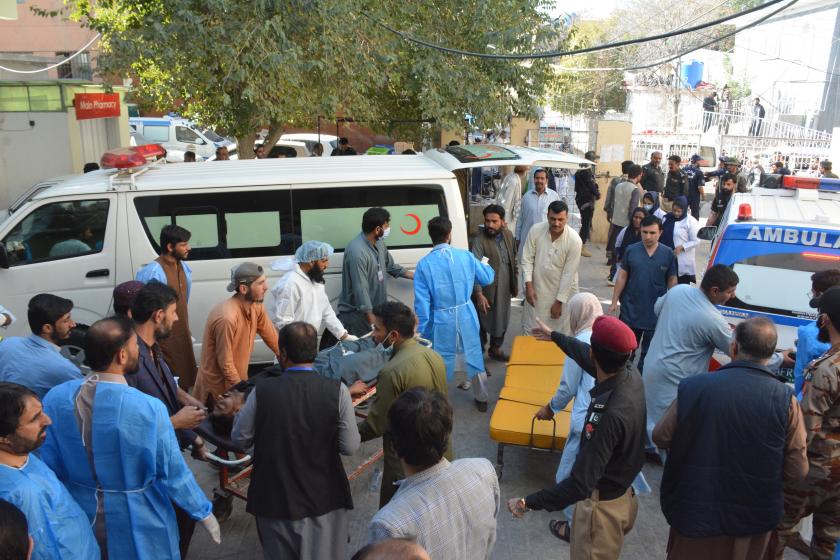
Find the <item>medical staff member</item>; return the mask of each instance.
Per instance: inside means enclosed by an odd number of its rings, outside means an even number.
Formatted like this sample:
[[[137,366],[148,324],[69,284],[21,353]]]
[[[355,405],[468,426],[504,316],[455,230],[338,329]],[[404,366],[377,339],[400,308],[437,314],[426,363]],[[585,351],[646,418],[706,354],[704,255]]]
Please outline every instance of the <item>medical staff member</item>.
[[[334,252],[333,246],[313,239],[301,245],[296,251],[294,261],[284,259],[272,263],[272,269],[286,272],[271,291],[274,301],[271,313],[271,320],[278,330],[293,322],[305,322],[320,330],[322,325],[338,340],[357,340],[356,336],[350,334],[337,318],[325,289],[324,271],[329,267],[329,258]]]
[[[13,383],[0,382],[0,497],[17,506],[26,517],[33,543],[32,558],[36,560],[48,560],[64,558],[79,560],[99,560],[100,552],[87,518],[77,503],[48,467],[34,453],[43,443],[51,421],[34,392],[24,386]],[[4,555],[5,551],[0,551],[0,556]]]
[[[373,307],[387,302],[386,274],[395,278],[413,279],[414,272],[406,269],[395,262],[387,248],[385,242],[390,233],[390,214],[385,208],[375,207],[367,210],[362,217],[362,232],[347,245],[344,252],[342,274],[342,288],[338,306],[338,318],[351,334],[361,336],[367,334],[374,319],[372,311]],[[337,339],[326,333],[321,342],[321,348],[334,345]]]
[[[54,388],[44,400],[44,410],[54,423],[41,450],[41,457],[65,485],[85,512],[101,549],[106,550],[110,559],[180,559],[176,517],[171,501],[175,502],[194,520],[201,521],[216,543],[220,542],[219,525],[212,513],[212,505],[198,485],[183,458],[165,405],[157,399],[128,386],[124,375],[136,371],[139,363],[139,350],[132,322],[123,316],[99,320],[91,326],[85,336],[86,358],[94,373],[82,380],[71,381]]]
[[[433,343],[433,347],[443,358],[446,364],[448,381],[452,380],[455,372],[465,371],[473,384],[476,407],[483,413],[487,410],[486,374],[477,313],[471,298],[474,284],[486,286],[494,281],[494,271],[490,265],[479,261],[470,251],[454,248],[450,246],[452,225],[448,218],[440,216],[429,220],[428,231],[434,246],[431,252],[418,262],[414,278],[415,298],[414,304],[418,322],[418,332]]]

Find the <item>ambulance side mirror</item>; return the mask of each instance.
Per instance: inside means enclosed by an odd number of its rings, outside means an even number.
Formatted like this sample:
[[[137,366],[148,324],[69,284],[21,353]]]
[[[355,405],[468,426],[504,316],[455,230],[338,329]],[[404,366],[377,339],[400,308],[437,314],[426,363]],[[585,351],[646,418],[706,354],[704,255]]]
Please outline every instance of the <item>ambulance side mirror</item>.
[[[0,243],[0,268],[8,269],[10,266],[9,257],[4,243]]]
[[[717,230],[717,226],[707,226],[699,229],[697,236],[699,239],[709,241],[713,240],[716,234]]]

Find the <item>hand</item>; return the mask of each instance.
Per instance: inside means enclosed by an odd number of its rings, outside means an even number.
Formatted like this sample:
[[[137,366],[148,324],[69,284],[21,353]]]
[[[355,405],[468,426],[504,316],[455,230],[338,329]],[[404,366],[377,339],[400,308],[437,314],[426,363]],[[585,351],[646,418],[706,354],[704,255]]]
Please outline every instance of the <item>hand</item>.
[[[482,314],[488,314],[490,307],[489,301],[483,293],[479,292],[476,298],[478,309]]]
[[[406,270],[403,274],[403,278],[410,279],[408,280],[413,280],[415,274],[413,270]]]
[[[350,332],[346,332],[341,338],[340,340],[343,341],[347,341],[349,342],[358,340],[358,337],[349,333]]]
[[[554,413],[550,406],[551,405],[546,404],[537,411],[534,416],[539,420],[549,421],[553,419]]]
[[[170,418],[174,429],[192,429],[198,426],[207,416],[204,410],[195,406],[189,405],[184,407],[173,416]]]
[[[683,246],[676,246],[674,250],[674,255],[677,256],[681,254],[684,250]]]
[[[543,321],[536,317],[536,326],[532,330],[532,335],[539,340],[551,340],[551,335],[552,331]]]
[[[367,391],[368,387],[362,380],[358,380],[348,387],[349,393],[350,391],[351,398],[355,399],[360,397],[364,395]]]
[[[508,501],[508,510],[512,513],[514,518],[522,518],[528,510],[524,503],[524,498],[513,498]]]
[[[791,357],[791,353],[795,353],[795,349],[789,349],[781,352],[782,358],[781,367],[789,368],[795,366],[795,358]]]
[[[201,521],[202,526],[207,530],[210,536],[214,543],[219,544],[221,543],[220,527],[218,521],[212,513],[203,519]]]
[[[612,303],[608,309],[608,312],[610,315],[617,316],[619,305],[618,303]]]
[[[205,408],[201,402],[193,396],[185,391],[179,389],[178,394],[181,406],[192,406],[201,409]]]
[[[550,315],[552,319],[559,319],[562,313],[562,306],[563,306],[562,302],[556,301],[552,305],[550,309]]]
[[[536,299],[537,299],[535,290],[532,284],[526,284],[526,288],[525,293],[526,301],[534,308],[536,304]]]
[[[366,315],[367,321],[368,323],[371,327],[371,331],[373,330],[373,326],[375,322],[375,317],[372,312],[367,312]]]
[[[704,189],[703,187],[699,187],[698,190],[699,195],[701,199],[705,196]]]

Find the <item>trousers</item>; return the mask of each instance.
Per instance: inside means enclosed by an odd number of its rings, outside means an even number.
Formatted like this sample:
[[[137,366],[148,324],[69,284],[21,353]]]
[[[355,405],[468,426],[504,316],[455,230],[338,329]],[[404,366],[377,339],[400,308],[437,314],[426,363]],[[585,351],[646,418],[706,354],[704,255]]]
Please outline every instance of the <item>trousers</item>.
[[[581,219],[581,226],[579,234],[581,238],[582,244],[586,244],[590,238],[592,225],[592,221],[594,214],[594,201],[585,208],[579,208]]]
[[[813,535],[811,543],[811,560],[830,560],[833,556],[836,544],[840,536],[840,485],[835,481],[824,479],[818,479],[810,474],[803,480],[786,484],[784,490],[784,514],[782,520],[771,538],[769,558],[783,559],[785,545],[791,538],[799,521],[813,513]]]
[[[578,503],[575,507],[571,536],[571,560],[617,560],[620,554],[624,537],[633,528],[638,510],[638,501],[632,488],[628,488],[624,495],[616,499],[603,501],[599,499],[599,490],[594,490],[590,497]]]

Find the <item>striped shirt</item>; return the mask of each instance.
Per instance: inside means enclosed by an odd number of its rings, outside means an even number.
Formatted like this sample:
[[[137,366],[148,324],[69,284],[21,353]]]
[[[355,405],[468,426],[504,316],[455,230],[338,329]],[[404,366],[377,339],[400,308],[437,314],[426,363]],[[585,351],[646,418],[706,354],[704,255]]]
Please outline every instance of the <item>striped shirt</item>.
[[[500,491],[495,469],[488,460],[481,458],[460,459],[450,463],[444,458],[437,464],[402,481],[396,495],[373,517],[368,530],[368,541],[372,543],[391,538],[412,537],[427,550],[432,560],[467,559],[474,560],[490,558],[496,538],[496,525],[500,501]]]

